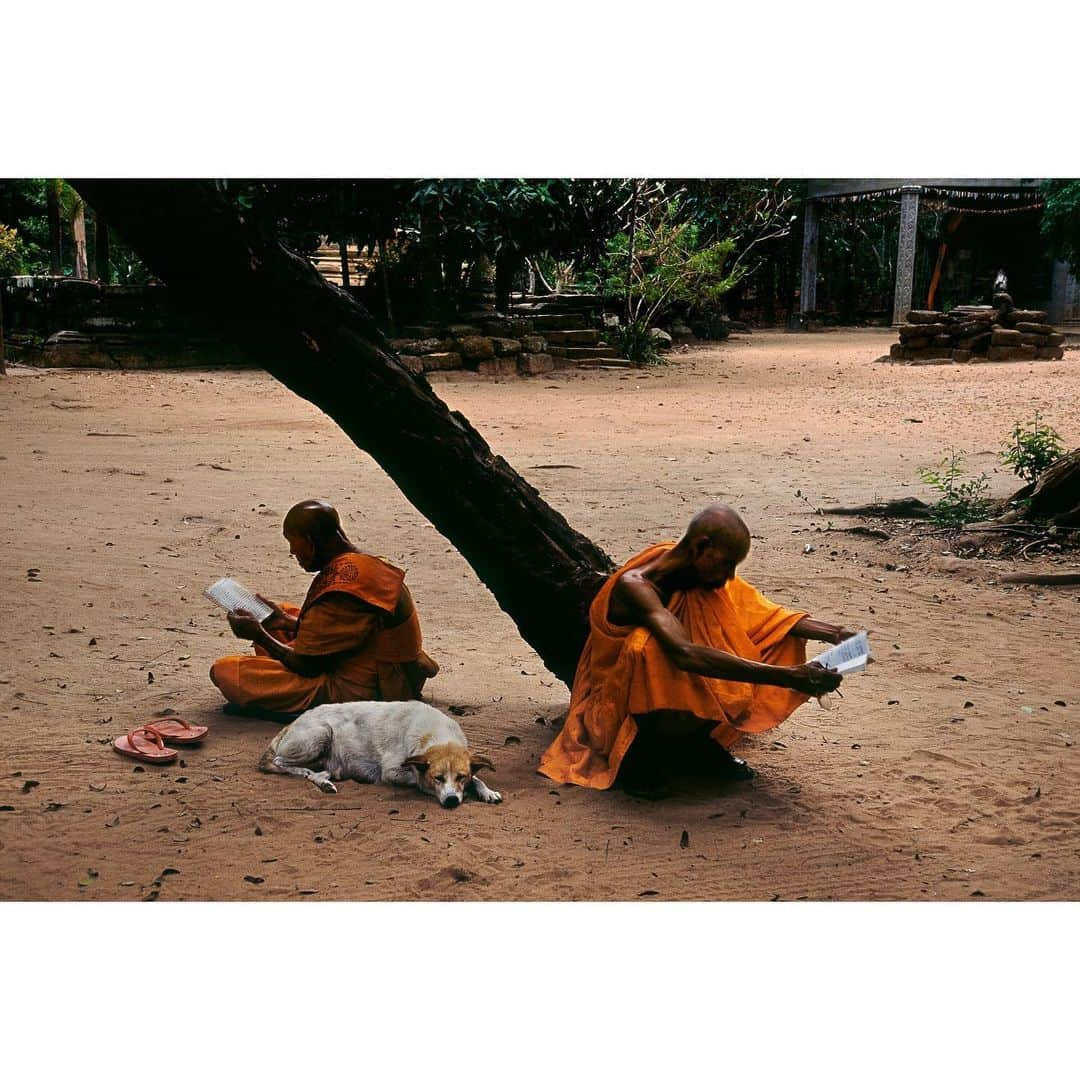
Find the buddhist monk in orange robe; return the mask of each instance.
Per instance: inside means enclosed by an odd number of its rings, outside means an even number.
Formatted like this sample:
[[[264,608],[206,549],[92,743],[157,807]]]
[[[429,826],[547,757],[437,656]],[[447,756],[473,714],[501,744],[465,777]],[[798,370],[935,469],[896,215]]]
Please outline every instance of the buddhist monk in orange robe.
[[[279,605],[260,596],[274,611],[261,623],[248,612],[229,613],[228,619],[235,636],[254,642],[255,654],[227,656],[215,662],[209,676],[233,707],[253,713],[295,714],[320,704],[364,700],[407,700],[419,698],[425,680],[438,672],[438,666],[423,652],[420,625],[402,570],[381,559],[358,551],[344,535],[336,509],[318,499],[294,505],[284,520],[283,533],[297,562],[308,572],[317,572],[302,607]]]
[[[618,776],[629,791],[661,795],[666,785],[653,766],[666,742],[696,733],[701,749],[723,772],[740,779],[754,774],[727,750],[746,732],[761,732],[777,726],[803,702],[837,688],[842,677],[806,660],[806,638],[838,643],[854,633],[773,603],[735,573],[750,550],[750,533],[740,516],[729,506],[714,504],[697,515],[678,544],[660,543],[635,556],[607,580],[590,607],[590,632],[576,671],[569,712],[563,728],[543,756],[538,771],[554,780],[599,789],[611,788]]]

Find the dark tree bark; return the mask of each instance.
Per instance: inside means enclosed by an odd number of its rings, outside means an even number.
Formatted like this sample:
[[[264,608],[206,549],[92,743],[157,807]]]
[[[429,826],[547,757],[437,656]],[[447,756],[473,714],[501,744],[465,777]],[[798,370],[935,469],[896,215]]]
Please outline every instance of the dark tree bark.
[[[344,239],[338,242],[342,284],[347,290],[350,286],[350,274],[348,260],[347,243]]]
[[[62,275],[61,232],[61,214],[59,194],[60,179],[46,179],[46,199],[49,236],[50,260],[50,273],[54,276]]]
[[[413,504],[455,545],[553,673],[569,684],[587,632],[587,607],[612,565],[605,553],[567,524],[502,458],[495,455],[462,414],[449,411],[422,376],[410,374],[391,352],[367,311],[344,291],[328,284],[307,262],[244,221],[215,184],[204,181],[81,181],[72,182],[167,284],[176,301],[209,318],[273,376],[334,419],[357,446],[371,454]]]
[[[1023,488],[1012,496],[1008,502],[1021,504],[1021,508],[1010,512],[1002,520],[1049,521],[1062,526],[1080,524],[1080,447],[1055,460],[1041,475],[1036,483]]]
[[[112,284],[112,278],[111,257],[108,225],[102,215],[95,209],[95,254],[98,277],[102,284]]]
[[[96,228],[98,217],[97,213],[92,207],[87,206],[83,209],[88,218],[87,226],[85,230],[87,238],[86,251],[87,276],[88,280],[94,281],[98,279],[97,266],[96,234]]]
[[[498,252],[495,259],[495,305],[496,311],[506,314],[510,311],[513,278],[521,264],[522,258],[517,250],[504,245]]]

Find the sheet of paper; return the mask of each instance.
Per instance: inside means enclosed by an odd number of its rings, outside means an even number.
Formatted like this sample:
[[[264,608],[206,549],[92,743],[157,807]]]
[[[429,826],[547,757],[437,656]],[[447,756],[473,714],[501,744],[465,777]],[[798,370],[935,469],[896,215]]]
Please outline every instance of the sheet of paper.
[[[818,655],[811,661],[842,674],[856,673],[864,670],[871,655],[867,633],[863,631]]]
[[[247,589],[231,578],[222,578],[211,585],[204,591],[204,595],[226,611],[234,612],[241,609],[250,613],[261,622],[272,613],[272,609],[260,600]]]

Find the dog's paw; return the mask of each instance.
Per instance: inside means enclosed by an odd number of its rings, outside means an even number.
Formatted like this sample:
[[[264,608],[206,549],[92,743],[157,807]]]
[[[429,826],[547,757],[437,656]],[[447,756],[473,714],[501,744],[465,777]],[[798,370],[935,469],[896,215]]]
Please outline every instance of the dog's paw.
[[[488,787],[480,797],[481,801],[491,804],[497,804],[502,802],[503,796],[498,792],[489,788]]]
[[[334,784],[328,779],[316,781],[317,787],[323,792],[329,794],[337,794],[338,790]]]

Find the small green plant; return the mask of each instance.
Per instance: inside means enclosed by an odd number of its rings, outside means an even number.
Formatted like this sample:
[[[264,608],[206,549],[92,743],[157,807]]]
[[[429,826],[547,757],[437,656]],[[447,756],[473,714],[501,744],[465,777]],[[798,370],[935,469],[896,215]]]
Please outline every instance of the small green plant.
[[[1011,437],[1002,444],[1004,448],[1000,455],[1005,464],[1009,465],[1015,474],[1029,483],[1035,483],[1050,464],[1063,454],[1064,446],[1057,432],[1047,425],[1040,426],[1041,414],[1037,409],[1029,431],[1019,422],[1015,422]]]
[[[931,510],[933,522],[944,528],[957,529],[968,523],[985,518],[989,508],[989,501],[985,496],[989,481],[985,473],[964,480],[963,452],[952,448],[936,468],[919,468],[919,476],[924,483],[941,493],[941,497]]]
[[[661,364],[666,362],[658,354],[654,340],[650,332],[650,327],[647,319],[636,319],[610,331],[620,356],[632,362],[646,364]]]

